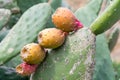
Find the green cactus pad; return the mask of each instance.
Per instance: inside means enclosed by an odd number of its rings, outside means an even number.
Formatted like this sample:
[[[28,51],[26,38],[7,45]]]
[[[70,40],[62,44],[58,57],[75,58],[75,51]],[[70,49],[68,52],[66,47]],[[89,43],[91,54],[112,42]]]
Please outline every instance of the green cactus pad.
[[[16,0],[18,5],[20,8],[23,14],[28,8],[29,8],[34,5],[40,3],[49,1],[47,0]]]
[[[18,55],[16,56],[9,61],[2,66],[4,66],[13,68],[17,68],[15,67],[17,66],[23,62],[20,56],[21,55]]]
[[[96,61],[94,74],[93,79],[94,80],[115,80],[115,76],[113,68],[112,61],[110,57],[110,52],[108,46],[107,41],[104,34],[100,34],[102,35],[98,35],[96,38],[96,50],[95,61]]]
[[[5,29],[6,30],[1,30],[0,33],[0,43],[4,38],[9,32],[9,30]]]
[[[0,80],[28,80],[28,77],[24,77],[17,74],[14,68],[4,66],[0,66]]]
[[[62,2],[62,0],[49,0],[49,2],[52,8],[55,10],[59,7],[61,6]]]
[[[80,8],[75,12],[75,16],[81,21],[84,26],[89,27],[94,20],[96,19],[100,10],[103,0],[92,0],[84,7]],[[89,13],[88,14],[88,12],[89,12]]]
[[[97,42],[96,43],[96,48],[97,46],[96,50],[95,61],[96,61],[94,75],[93,74],[93,79],[91,80],[114,80],[114,72],[111,59],[110,58],[110,53],[108,47],[107,42],[105,38],[105,35],[103,34],[99,35],[96,37]],[[101,4],[103,0],[91,0],[89,4],[82,8],[78,9],[75,13],[76,16],[84,25],[85,26],[89,27],[93,21],[97,18],[101,5]]]
[[[0,8],[10,9],[11,10],[13,8],[17,7],[16,0],[0,0]]]
[[[115,80],[119,80],[120,78],[120,63],[115,61],[113,61],[113,63],[115,74]]]
[[[51,14],[52,9],[51,8],[47,3],[41,3],[43,4],[38,4],[32,7],[25,12],[16,24],[4,39],[0,44],[0,64],[2,64],[9,60],[10,59],[18,54],[22,47],[28,43],[33,42],[36,38],[40,30],[44,29],[48,19],[49,19],[49,18]]]
[[[0,9],[0,29],[2,29],[9,20],[11,15],[11,14],[10,10],[6,9]]]
[[[95,35],[87,28],[83,28],[68,36],[66,40],[64,45],[59,48],[52,50],[48,52],[48,56],[46,58],[45,62],[43,62],[36,71],[31,77],[31,80],[87,80],[89,77],[89,80],[92,80],[92,77],[91,77],[93,73],[94,63],[95,44]]]
[[[116,44],[119,37],[120,30],[116,27],[110,34],[108,38],[108,42],[110,51],[112,51],[114,48]]]

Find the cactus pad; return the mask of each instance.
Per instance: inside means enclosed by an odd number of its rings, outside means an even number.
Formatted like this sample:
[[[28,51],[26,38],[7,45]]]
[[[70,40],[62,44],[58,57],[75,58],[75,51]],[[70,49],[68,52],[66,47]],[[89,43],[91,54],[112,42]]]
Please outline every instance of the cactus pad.
[[[49,17],[50,17],[52,9],[51,8],[47,3],[41,3],[43,4],[38,4],[34,6],[29,9],[24,13],[16,24],[4,39],[0,44],[0,64],[2,64],[9,60],[10,59],[18,54],[22,47],[28,43],[33,42],[37,37],[38,32],[44,28],[45,28],[45,26]]]
[[[31,80],[88,80],[89,77],[89,80],[93,80],[92,79],[91,75],[92,77],[94,66],[94,61],[95,45],[95,35],[87,28],[82,28],[73,34],[69,35],[66,40],[65,44],[61,47],[50,51],[49,50],[48,55],[44,63],[42,64],[41,64],[35,73],[31,76]]]

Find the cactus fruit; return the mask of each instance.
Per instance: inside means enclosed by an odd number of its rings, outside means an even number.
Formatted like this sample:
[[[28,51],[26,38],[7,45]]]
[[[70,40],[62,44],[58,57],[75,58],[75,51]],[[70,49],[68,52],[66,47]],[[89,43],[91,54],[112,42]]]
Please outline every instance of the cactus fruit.
[[[9,20],[11,15],[11,11],[7,9],[0,9],[0,29],[2,29],[6,24]]]
[[[45,29],[39,32],[38,39],[38,41],[40,45],[41,46],[45,48],[56,48],[60,46],[64,43],[65,37],[65,32],[62,31],[62,30],[54,28],[47,28],[49,29]]]
[[[24,62],[20,64],[16,67],[16,72],[21,75],[24,76],[28,76],[32,74],[34,72],[35,72],[36,69],[38,65],[31,65]]]
[[[22,48],[21,53],[20,55],[23,60],[24,61],[29,64],[38,64],[43,61],[43,60],[45,57],[45,50],[40,46],[38,46],[40,45],[35,43],[31,43],[26,45]]]
[[[16,24],[16,25],[13,26],[13,27],[8,34],[0,44],[0,64],[2,64],[6,62],[12,58],[13,57],[17,55],[23,46],[34,41],[37,37],[37,33],[38,34],[40,30],[44,29],[47,22],[47,21],[51,15],[52,10],[49,4],[45,3],[41,3],[43,4],[39,4],[35,5],[29,9],[24,13]]]
[[[78,29],[83,27],[83,25],[81,23],[74,15],[70,10],[66,8],[61,7],[59,8],[58,8],[52,16],[52,20],[53,22],[56,26],[58,28],[66,32],[70,32],[75,31]]]
[[[37,69],[35,73],[31,76],[31,80],[92,80],[92,77],[94,69],[94,61],[95,45],[95,35],[89,29],[84,27],[84,28],[77,30],[78,31],[71,35],[69,35],[67,36],[65,42],[61,47],[54,49],[53,49],[50,51],[48,51],[48,54],[45,60]]]

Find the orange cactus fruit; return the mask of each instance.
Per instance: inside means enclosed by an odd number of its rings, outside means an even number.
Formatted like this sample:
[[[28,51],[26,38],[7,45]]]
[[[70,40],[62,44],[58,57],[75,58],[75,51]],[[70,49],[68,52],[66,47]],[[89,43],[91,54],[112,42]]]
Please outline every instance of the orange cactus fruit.
[[[21,53],[20,55],[23,60],[24,61],[29,64],[38,64],[42,62],[45,57],[45,50],[40,46],[38,46],[40,45],[35,43],[31,43],[26,45],[22,48]]]
[[[75,31],[83,27],[82,23],[78,20],[70,10],[66,8],[65,8],[62,7],[58,8],[52,16],[52,21],[56,26],[58,28],[66,32],[70,32]]]
[[[32,74],[34,72],[35,72],[36,69],[38,65],[31,65],[24,62],[20,64],[16,67],[16,72],[22,76],[28,76]]]
[[[65,32],[62,31],[62,30],[54,28],[49,28],[45,29],[39,32],[38,37],[38,39],[39,45],[45,48],[52,48],[52,49],[56,48],[60,46],[64,43],[65,37],[66,36]]]

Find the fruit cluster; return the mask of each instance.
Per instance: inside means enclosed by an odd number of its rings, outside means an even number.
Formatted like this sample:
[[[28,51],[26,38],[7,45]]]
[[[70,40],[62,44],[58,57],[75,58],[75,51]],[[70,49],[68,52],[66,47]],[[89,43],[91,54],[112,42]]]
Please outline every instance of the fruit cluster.
[[[80,22],[73,14],[69,9],[65,8],[61,8],[63,7],[59,8],[58,8],[52,16],[52,21],[55,25],[58,28],[48,28],[43,30],[39,32],[38,37],[38,43],[31,43],[24,46],[21,50],[20,55],[23,61],[23,63],[22,63],[16,67],[16,72],[23,76],[27,76],[33,73],[36,69],[38,65],[42,62],[43,62],[44,59],[46,55],[46,53],[45,49],[47,48],[52,49],[57,48],[63,44],[65,40],[66,34],[68,34],[70,32],[75,31],[83,27],[83,26]]]

